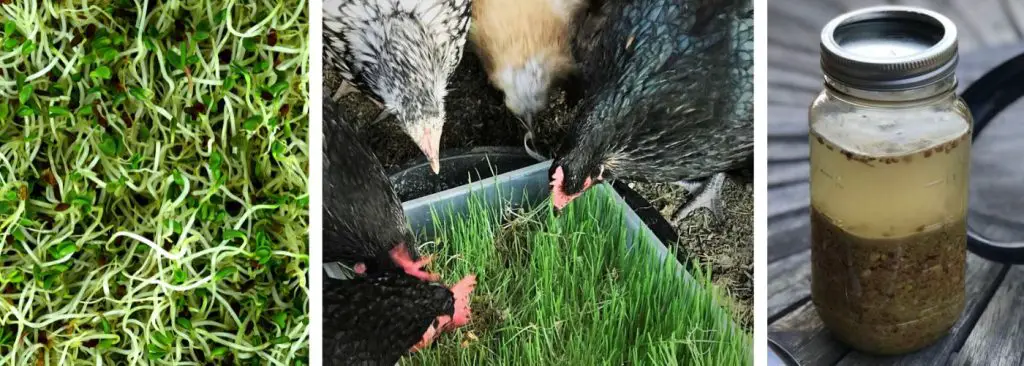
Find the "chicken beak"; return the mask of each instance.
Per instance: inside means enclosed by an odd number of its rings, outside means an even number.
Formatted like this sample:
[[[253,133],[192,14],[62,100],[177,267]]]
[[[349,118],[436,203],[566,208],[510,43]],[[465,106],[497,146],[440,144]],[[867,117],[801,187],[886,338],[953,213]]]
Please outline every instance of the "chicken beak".
[[[429,128],[425,128],[422,135],[417,143],[423,153],[427,158],[430,164],[431,169],[435,174],[439,174],[440,169],[439,150],[441,131],[433,131]]]
[[[430,158],[430,163],[431,169],[435,174],[439,174],[440,166],[439,160],[436,156]]]

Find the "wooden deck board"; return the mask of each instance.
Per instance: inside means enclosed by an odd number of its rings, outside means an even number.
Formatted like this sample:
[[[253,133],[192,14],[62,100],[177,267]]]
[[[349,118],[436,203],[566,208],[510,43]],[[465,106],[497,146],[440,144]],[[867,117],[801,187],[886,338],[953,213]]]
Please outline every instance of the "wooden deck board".
[[[1024,290],[1024,267],[1014,266],[1009,271],[1004,280],[978,321],[974,331],[970,335],[952,361],[952,365],[1019,365],[1024,364],[1024,354],[1021,342],[1024,338]]]

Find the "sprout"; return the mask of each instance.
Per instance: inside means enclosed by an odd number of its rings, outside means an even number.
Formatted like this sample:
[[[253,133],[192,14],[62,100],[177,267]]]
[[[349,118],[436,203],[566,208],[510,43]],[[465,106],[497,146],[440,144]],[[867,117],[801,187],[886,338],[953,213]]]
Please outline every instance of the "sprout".
[[[45,0],[0,3],[0,244],[0,351],[0,364],[236,364],[304,365],[308,363],[307,202],[308,137],[307,114],[308,4],[301,0],[209,0],[157,2],[130,0],[58,2]]]

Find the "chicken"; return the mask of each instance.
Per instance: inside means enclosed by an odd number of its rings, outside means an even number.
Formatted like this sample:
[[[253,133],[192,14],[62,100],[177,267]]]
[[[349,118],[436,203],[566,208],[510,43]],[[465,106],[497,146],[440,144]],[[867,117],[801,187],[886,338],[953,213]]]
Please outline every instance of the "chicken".
[[[481,60],[491,83],[505,94],[505,106],[526,123],[527,133],[524,140],[527,150],[532,152],[527,141],[532,140],[532,116],[547,107],[549,90],[556,81],[568,78],[575,68],[570,47],[570,25],[583,0],[474,0],[472,8],[473,20],[469,38]]]
[[[448,79],[460,61],[470,21],[470,0],[325,0],[323,5],[324,21],[324,46],[325,64],[338,71],[347,83],[343,89],[357,89],[368,95],[385,108],[380,119],[389,114],[395,115],[400,122],[405,133],[411,137],[428,159],[434,172],[439,173],[439,148],[445,120],[444,99],[447,93]]]
[[[753,160],[753,14],[751,0],[607,0],[583,21],[574,44],[574,54],[586,84],[586,92],[577,109],[568,134],[559,147],[550,170],[553,204],[559,210],[592,185],[603,180],[617,178],[647,182],[680,182],[692,190],[701,191],[696,183],[707,179],[702,191],[674,215],[677,222],[701,206],[710,209],[715,219],[722,219],[718,196],[726,173]]]
[[[436,285],[402,274],[346,280],[325,279],[323,297],[323,323],[324,347],[323,360],[326,365],[393,365],[405,354],[410,351],[414,352],[429,346],[443,331],[458,328],[468,323],[471,316],[470,295],[475,286],[475,276],[467,276],[450,288]]]
[[[376,157],[369,149],[355,130],[341,118],[342,110],[332,101],[324,97],[323,106],[324,157],[323,162],[324,179],[323,188],[323,250],[324,262],[341,262],[350,267],[359,275],[373,275],[402,268],[406,273],[425,280],[436,280],[437,276],[425,272],[422,268],[429,263],[430,258],[419,258],[415,250],[415,238],[408,225],[399,200],[390,181]]]

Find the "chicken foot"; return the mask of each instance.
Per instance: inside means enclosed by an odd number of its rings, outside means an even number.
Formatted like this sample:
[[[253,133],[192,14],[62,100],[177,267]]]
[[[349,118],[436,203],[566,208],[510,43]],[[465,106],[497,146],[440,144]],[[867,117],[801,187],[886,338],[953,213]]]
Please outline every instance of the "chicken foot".
[[[713,220],[715,224],[721,224],[725,220],[723,211],[721,205],[721,195],[726,177],[726,173],[718,173],[703,182],[683,181],[675,183],[684,188],[693,198],[677,210],[673,215],[672,220],[673,224],[678,225],[684,220],[690,216],[698,209],[705,208],[711,212]]]

